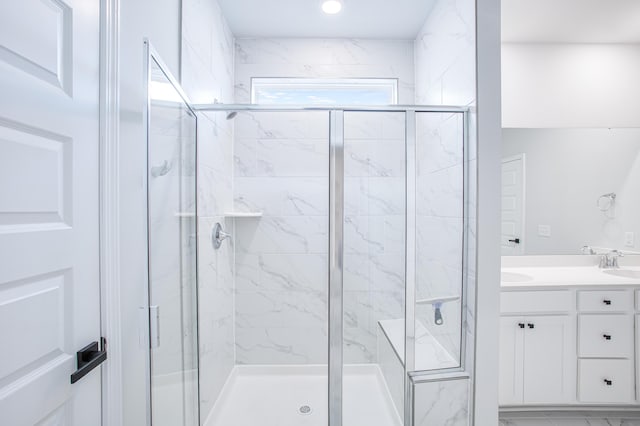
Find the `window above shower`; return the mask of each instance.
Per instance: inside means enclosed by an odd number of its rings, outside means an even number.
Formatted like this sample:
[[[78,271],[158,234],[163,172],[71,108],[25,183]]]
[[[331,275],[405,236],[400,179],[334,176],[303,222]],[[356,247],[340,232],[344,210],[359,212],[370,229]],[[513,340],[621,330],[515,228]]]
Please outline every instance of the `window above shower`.
[[[321,106],[332,105],[396,105],[398,101],[398,79],[362,78],[333,79],[299,78],[251,78],[251,103],[265,105],[317,105]]]

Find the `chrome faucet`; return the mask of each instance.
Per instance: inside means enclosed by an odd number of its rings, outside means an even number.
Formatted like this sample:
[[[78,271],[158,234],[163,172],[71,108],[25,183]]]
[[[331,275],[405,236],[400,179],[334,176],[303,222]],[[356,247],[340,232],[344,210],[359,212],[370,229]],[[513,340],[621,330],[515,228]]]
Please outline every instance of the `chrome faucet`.
[[[611,250],[610,252],[602,255],[599,264],[599,268],[604,269],[618,269],[619,267],[618,260],[620,257],[624,257],[624,254],[618,250]]]
[[[584,245],[581,249],[581,252],[586,255],[593,255],[597,254],[593,249],[592,247],[588,245]]]

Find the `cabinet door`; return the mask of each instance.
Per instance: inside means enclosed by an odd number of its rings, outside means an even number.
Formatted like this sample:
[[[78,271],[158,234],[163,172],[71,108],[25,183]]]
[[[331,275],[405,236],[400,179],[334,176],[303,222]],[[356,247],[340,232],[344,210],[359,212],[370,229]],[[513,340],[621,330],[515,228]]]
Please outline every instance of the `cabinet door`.
[[[524,392],[523,399],[525,404],[549,404],[570,403],[576,401],[576,371],[577,367],[576,344],[576,326],[574,317],[557,315],[537,316],[526,317],[526,323],[524,343]]]
[[[522,317],[501,317],[500,322],[500,343],[499,390],[499,401],[500,405],[521,405],[523,402],[523,360],[524,338],[525,331],[524,326],[526,320]]]

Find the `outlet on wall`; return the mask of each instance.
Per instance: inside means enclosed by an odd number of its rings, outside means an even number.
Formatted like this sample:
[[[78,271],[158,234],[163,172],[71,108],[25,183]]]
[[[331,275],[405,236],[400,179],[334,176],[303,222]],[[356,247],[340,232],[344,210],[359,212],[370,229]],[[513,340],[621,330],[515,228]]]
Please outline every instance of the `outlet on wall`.
[[[634,247],[635,243],[635,241],[634,243],[635,237],[634,232],[625,232],[625,246],[628,247]]]
[[[551,237],[551,226],[549,225],[538,225],[538,235],[542,237]]]

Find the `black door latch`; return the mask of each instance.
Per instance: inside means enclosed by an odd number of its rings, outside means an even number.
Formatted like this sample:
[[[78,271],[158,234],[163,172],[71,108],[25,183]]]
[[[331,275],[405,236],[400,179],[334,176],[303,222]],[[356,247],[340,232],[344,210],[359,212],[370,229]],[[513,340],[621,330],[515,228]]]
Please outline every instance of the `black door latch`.
[[[514,238],[516,239],[509,239],[508,241],[516,244],[520,244],[520,239],[518,238]]]
[[[77,352],[77,369],[71,376],[71,382],[72,384],[77,382],[91,371],[97,367],[107,359],[106,342],[102,337],[101,342],[102,350],[99,349],[99,344],[96,340]]]

